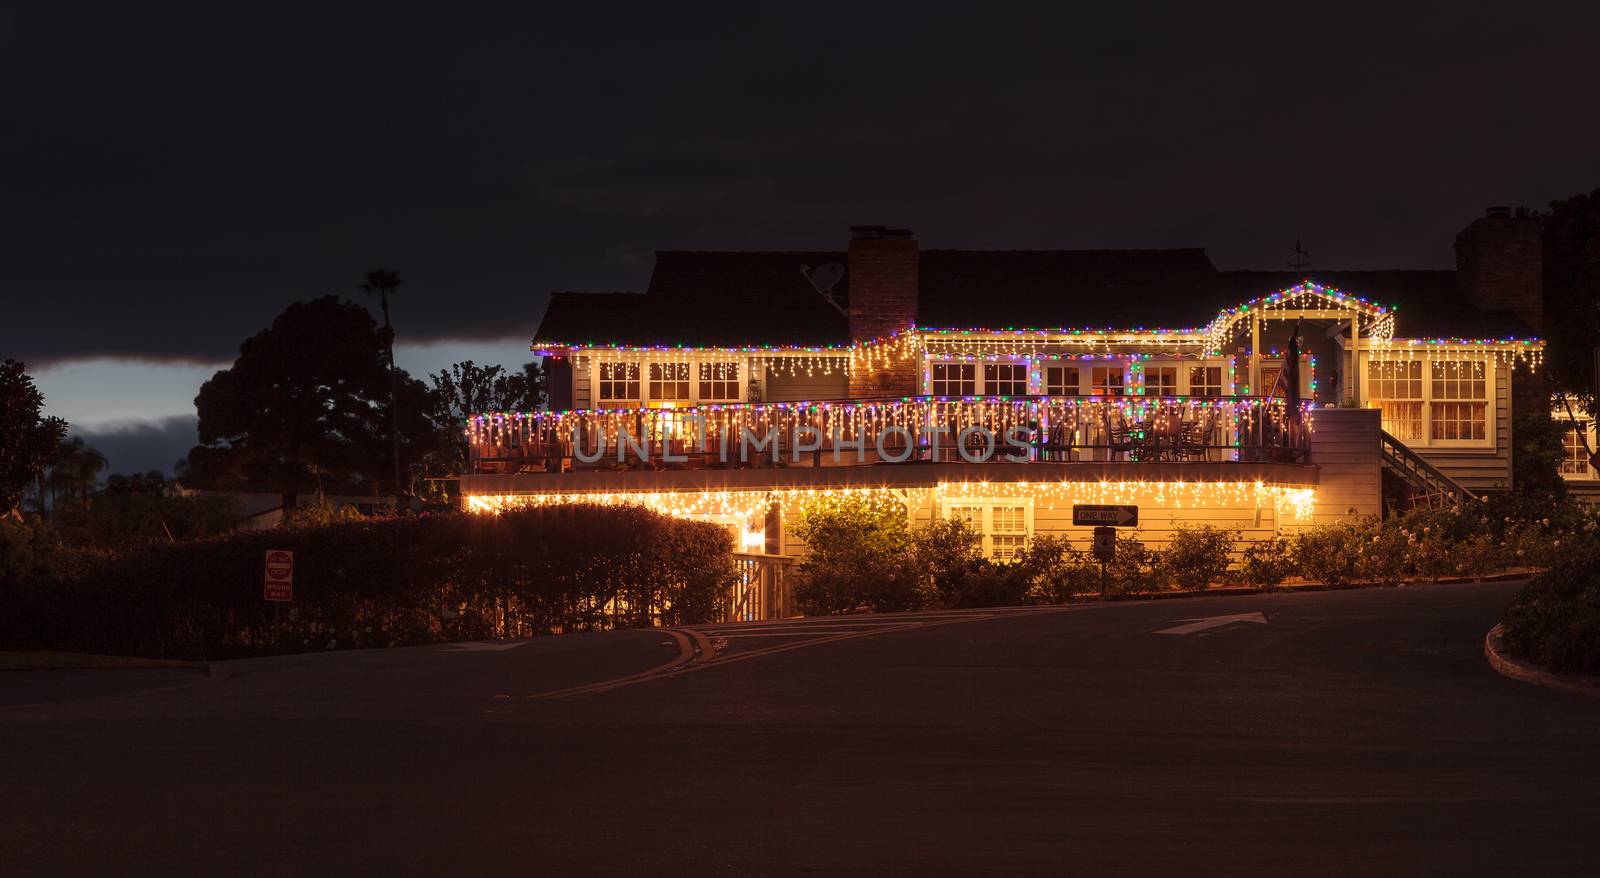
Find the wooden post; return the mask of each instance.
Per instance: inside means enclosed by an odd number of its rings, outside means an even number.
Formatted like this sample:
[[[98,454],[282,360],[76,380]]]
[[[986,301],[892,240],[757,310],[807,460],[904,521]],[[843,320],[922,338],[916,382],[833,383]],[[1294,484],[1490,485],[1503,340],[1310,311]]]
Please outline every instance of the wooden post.
[[[1348,380],[1349,396],[1354,404],[1360,404],[1359,381],[1360,368],[1359,349],[1359,313],[1354,313],[1351,319],[1351,348],[1350,367],[1347,372]]]
[[[1255,396],[1262,395],[1260,386],[1260,336],[1261,322],[1259,316],[1252,314],[1251,319],[1251,341],[1249,379],[1250,393]]]

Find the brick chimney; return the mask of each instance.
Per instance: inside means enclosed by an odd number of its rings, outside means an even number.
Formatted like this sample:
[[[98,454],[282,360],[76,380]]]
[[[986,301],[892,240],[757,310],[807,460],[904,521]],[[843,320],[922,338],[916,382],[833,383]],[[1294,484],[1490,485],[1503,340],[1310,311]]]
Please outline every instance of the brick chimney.
[[[884,226],[852,226],[848,252],[848,327],[852,341],[866,341],[887,336],[913,326],[917,317],[919,265],[920,258],[918,243],[910,230],[888,228]],[[885,368],[850,376],[850,392],[853,397],[863,398],[910,395],[917,392],[918,367],[913,359],[888,363]]]
[[[1484,215],[1459,232],[1455,239],[1457,292],[1479,309],[1512,311],[1536,330],[1543,330],[1542,218],[1520,211],[1514,213],[1508,206],[1489,207]]]

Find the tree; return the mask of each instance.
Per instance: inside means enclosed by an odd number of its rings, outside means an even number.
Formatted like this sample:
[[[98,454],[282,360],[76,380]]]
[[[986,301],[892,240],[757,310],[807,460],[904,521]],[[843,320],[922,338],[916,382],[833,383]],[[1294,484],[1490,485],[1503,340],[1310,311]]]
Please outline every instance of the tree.
[[[399,393],[399,379],[394,357],[393,345],[395,336],[390,318],[389,297],[396,292],[402,281],[397,273],[380,268],[368,273],[360,288],[369,295],[379,295],[383,319],[383,340],[387,358],[390,383],[389,402],[389,418],[393,479],[395,485],[397,508],[402,490],[398,401]]]
[[[295,508],[313,464],[336,479],[403,490],[397,473],[384,464],[384,438],[384,399],[398,392],[404,400],[423,400],[427,392],[420,382],[386,368],[386,344],[370,313],[362,305],[330,296],[290,305],[268,328],[245,340],[232,367],[218,372],[204,384],[195,400],[201,444],[190,452],[189,467],[202,481],[273,485],[281,492],[285,508]],[[403,447],[418,457],[432,446],[433,430],[419,405],[399,424]]]
[[[56,458],[52,461],[47,481],[54,497],[62,494],[78,500],[83,509],[88,509],[91,494],[96,485],[99,473],[109,465],[106,457],[96,449],[86,444],[82,437],[75,436],[60,446]]]
[[[467,416],[488,412],[526,412],[542,408],[546,397],[543,385],[543,373],[538,363],[527,363],[521,373],[510,373],[500,366],[480,366],[469,360],[455,364],[428,377],[431,383],[429,414],[439,435],[439,445],[432,469],[435,475],[453,475],[463,472],[467,463],[468,445],[464,431]]]
[[[25,490],[38,479],[44,468],[55,456],[67,430],[67,424],[59,418],[43,416],[42,411],[44,398],[25,371],[24,363],[8,359],[0,364],[0,515],[17,508]],[[43,513],[43,493],[41,484],[40,509]]]
[[[1595,351],[1600,342],[1600,189],[1553,203],[1546,221],[1543,245],[1544,311],[1550,318],[1546,322],[1545,370],[1556,406],[1567,422],[1578,421],[1584,416],[1600,417],[1596,399]],[[1593,465],[1600,469],[1600,453],[1589,445],[1585,432],[1578,432]]]

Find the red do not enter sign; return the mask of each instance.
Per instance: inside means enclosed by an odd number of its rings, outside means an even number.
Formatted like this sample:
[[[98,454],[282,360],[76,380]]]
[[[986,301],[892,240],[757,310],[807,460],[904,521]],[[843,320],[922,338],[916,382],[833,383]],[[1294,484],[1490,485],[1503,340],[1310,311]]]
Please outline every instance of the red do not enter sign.
[[[267,550],[265,560],[264,599],[268,601],[288,602],[293,599],[293,575],[294,561],[292,552],[284,550]]]

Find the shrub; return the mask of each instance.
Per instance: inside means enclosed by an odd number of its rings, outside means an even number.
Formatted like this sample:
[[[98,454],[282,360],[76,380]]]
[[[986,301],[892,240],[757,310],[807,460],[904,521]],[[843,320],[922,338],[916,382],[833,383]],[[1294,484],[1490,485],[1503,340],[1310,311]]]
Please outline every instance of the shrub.
[[[1125,536],[1119,531],[1116,538],[1115,559],[1107,565],[1105,589],[1108,594],[1118,594],[1163,589],[1168,583],[1158,555],[1147,550],[1142,542],[1131,536]]]
[[[1070,602],[1076,594],[1096,591],[1099,587],[1098,565],[1090,561],[1087,555],[1072,548],[1070,541],[1066,538],[1046,535],[1033,538],[1017,560],[1028,581],[1026,600],[1032,603],[1055,604]]]
[[[1304,579],[1324,582],[1330,585],[1338,585],[1351,581],[1358,573],[1357,565],[1362,547],[1360,543],[1361,531],[1348,526],[1338,525],[1324,525],[1294,535],[1292,542],[1295,568]]]
[[[494,516],[449,514],[248,532],[183,543],[146,545],[89,560],[80,574],[61,580],[14,581],[0,595],[0,641],[11,646],[196,659],[257,655],[272,651],[404,645],[465,639],[714,620],[734,579],[731,537],[717,525],[672,519],[639,507],[553,506],[512,511]],[[264,553],[271,548],[295,552],[295,597],[275,624],[261,593]]]
[[[920,568],[912,548],[905,507],[895,498],[877,495],[851,495],[828,502],[819,502],[804,507],[794,533],[809,545],[809,554],[798,566],[794,596],[801,611],[811,615],[839,613],[864,608],[880,611],[910,610],[922,606],[926,596],[919,590]]]
[[[1505,644],[1513,653],[1561,673],[1600,673],[1600,551],[1590,549],[1566,559],[1529,581],[1505,610],[1503,619]]]
[[[1161,563],[1170,577],[1182,588],[1202,590],[1210,583],[1220,581],[1226,574],[1230,565],[1230,559],[1238,534],[1209,525],[1200,525],[1195,527],[1180,526],[1176,531],[1168,548],[1161,553]]]
[[[1290,540],[1280,535],[1250,544],[1243,552],[1240,575],[1249,584],[1269,589],[1281,583],[1295,572]]]
[[[924,581],[924,593],[944,606],[971,605],[969,592],[978,586],[974,578],[982,558],[982,535],[965,520],[937,518],[911,535],[911,548]]]

